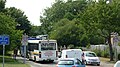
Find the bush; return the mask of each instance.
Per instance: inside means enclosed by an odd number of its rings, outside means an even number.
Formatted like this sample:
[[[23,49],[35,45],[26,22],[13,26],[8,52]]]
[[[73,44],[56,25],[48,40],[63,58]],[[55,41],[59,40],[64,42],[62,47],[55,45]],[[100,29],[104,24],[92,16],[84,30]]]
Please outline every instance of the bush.
[[[101,54],[102,56],[103,57],[107,57],[105,58],[109,57],[109,49],[107,47],[104,51],[103,49]]]
[[[97,56],[101,57],[101,55],[102,51],[97,49],[93,50],[93,53],[94,51],[97,55]]]
[[[101,50],[97,49],[93,50],[97,55],[97,56],[102,57],[109,57],[109,49],[107,47],[105,50]]]

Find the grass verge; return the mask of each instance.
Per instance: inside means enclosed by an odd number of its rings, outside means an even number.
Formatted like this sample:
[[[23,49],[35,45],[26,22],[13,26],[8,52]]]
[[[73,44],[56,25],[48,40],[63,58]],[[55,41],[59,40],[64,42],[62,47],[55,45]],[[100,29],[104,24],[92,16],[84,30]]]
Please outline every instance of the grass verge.
[[[111,61],[109,60],[111,59],[107,58],[100,57],[100,60],[103,62],[114,63],[115,63],[115,61]]]
[[[111,61],[109,60],[111,59],[107,58],[100,57],[100,59],[101,61],[106,62]]]
[[[20,62],[17,60],[11,59],[13,58],[9,56],[5,56],[4,58],[5,60],[4,67],[29,67],[31,66],[27,64],[23,64],[22,62]],[[0,67],[2,67],[3,63],[3,58],[4,57],[0,56]]]

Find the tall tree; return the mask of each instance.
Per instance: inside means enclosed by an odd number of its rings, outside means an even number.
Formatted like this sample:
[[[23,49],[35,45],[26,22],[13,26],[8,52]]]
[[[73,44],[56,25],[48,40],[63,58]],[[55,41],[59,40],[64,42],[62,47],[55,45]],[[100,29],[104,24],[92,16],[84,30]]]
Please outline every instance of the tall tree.
[[[6,45],[6,52],[10,50],[12,50],[16,47],[20,47],[21,43],[21,41],[20,43],[23,32],[22,30],[26,30],[24,31],[27,32],[29,31],[23,28],[22,29],[21,31],[19,28],[19,31],[17,27],[17,29],[15,28],[19,25],[21,25],[20,22],[22,23],[22,21],[24,25],[24,21],[26,25],[27,23],[26,27],[30,29],[29,26],[30,28],[29,24],[30,25],[28,20],[27,19],[27,18],[22,11],[15,8],[5,8],[5,6],[6,0],[0,0],[0,20],[1,18],[0,23],[0,32],[1,30],[0,35],[9,35],[10,37],[10,43],[7,47]],[[2,51],[1,53],[2,49],[2,46],[0,46],[0,54],[2,54]]]
[[[56,1],[52,6],[52,7],[45,9],[45,11],[43,15],[43,16],[40,17],[40,20],[42,24],[41,25],[45,31],[45,35],[46,33],[49,34],[50,32],[50,30],[51,32],[54,25],[55,24],[61,20],[61,19],[66,18],[70,20],[72,20],[76,17],[78,17],[76,15],[80,12],[84,10],[86,5],[86,4],[85,0],[80,0],[72,1],[74,0],[69,0],[66,2],[65,2],[61,0],[56,0]]]
[[[120,26],[119,22],[120,24],[120,18],[119,20],[120,16],[120,12],[119,14],[120,10],[120,1],[116,1],[112,0],[114,1],[112,3],[108,3],[107,5],[106,1],[102,0],[96,3],[97,2],[89,2],[88,8],[84,11],[85,12],[79,15],[82,16],[81,19],[82,22],[83,20],[83,23],[86,29],[88,29],[88,32],[91,32],[91,30],[95,30],[100,29],[102,32],[102,30],[106,30],[108,33],[108,35],[101,35],[108,39],[109,46],[110,50],[110,61],[113,61],[113,51],[111,41],[111,34],[112,32],[116,32],[119,33],[120,29],[119,25]]]
[[[7,49],[6,52],[10,50],[14,50],[12,49],[16,47],[21,45],[19,44],[22,42],[20,42],[22,35],[23,31],[17,30],[15,29],[16,25],[16,23],[14,19],[10,17],[5,15],[2,13],[0,13],[0,20],[1,18],[0,23],[0,32],[1,30],[0,35],[9,35],[10,37],[10,43],[7,47],[6,45],[6,48]],[[0,51],[3,51],[1,50],[2,46],[0,46]],[[1,52],[0,54],[2,54]]]
[[[32,26],[32,30],[31,28],[29,36],[30,35],[31,36],[35,36],[43,34],[41,27],[42,26]]]
[[[67,19],[63,19],[57,23],[53,29],[55,31],[52,31],[50,37],[51,35],[51,38],[57,39],[58,43],[59,46],[63,46],[64,45],[68,46],[68,45],[72,44],[76,47],[77,46],[83,46],[83,47],[87,45],[89,42],[87,41],[88,39],[86,35],[85,34],[85,29],[81,26],[83,25],[78,25],[76,24],[76,20],[71,21]]]
[[[29,35],[32,25],[31,25],[29,20],[28,19],[26,15],[23,14],[25,13],[21,11],[21,10],[14,7],[9,7],[11,8],[6,8],[4,11],[5,14],[12,17],[13,18],[15,18],[15,22],[17,22],[16,29],[20,30],[24,30],[24,34],[25,33]]]

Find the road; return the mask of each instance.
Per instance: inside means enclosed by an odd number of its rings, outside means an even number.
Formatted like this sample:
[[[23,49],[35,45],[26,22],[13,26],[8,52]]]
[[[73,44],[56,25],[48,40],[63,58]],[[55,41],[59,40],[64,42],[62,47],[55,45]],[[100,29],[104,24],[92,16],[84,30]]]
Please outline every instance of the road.
[[[26,63],[31,65],[31,67],[56,67],[57,62],[59,62],[57,60],[52,63],[46,62],[42,63],[44,62],[40,63],[42,62],[36,62],[30,61],[27,59],[26,58]],[[88,65],[85,67],[113,67],[113,64],[104,62],[103,63],[102,61],[100,66],[92,65]],[[23,62],[23,58],[19,57],[16,58],[20,60],[21,58],[21,62]]]
[[[28,61],[26,62],[32,66],[30,67],[56,67],[57,61],[56,61],[52,63],[47,62],[43,63],[39,62]],[[100,66],[92,65],[88,65],[85,67],[113,67],[113,64],[101,62],[101,65]]]

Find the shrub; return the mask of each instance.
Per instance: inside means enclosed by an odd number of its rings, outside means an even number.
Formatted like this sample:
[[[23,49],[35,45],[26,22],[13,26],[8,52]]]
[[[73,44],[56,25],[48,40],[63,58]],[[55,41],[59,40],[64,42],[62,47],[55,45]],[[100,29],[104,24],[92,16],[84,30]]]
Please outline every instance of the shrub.
[[[109,48],[105,48],[107,49],[102,50],[102,57],[109,57]]]
[[[93,50],[93,53],[94,51],[97,55],[97,56],[101,57],[101,55],[102,51],[97,49]]]
[[[93,50],[97,55],[97,56],[102,57],[109,57],[109,49],[107,48],[104,50],[97,49]]]

